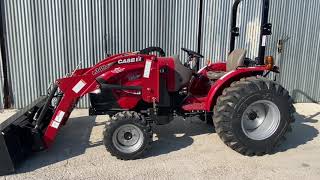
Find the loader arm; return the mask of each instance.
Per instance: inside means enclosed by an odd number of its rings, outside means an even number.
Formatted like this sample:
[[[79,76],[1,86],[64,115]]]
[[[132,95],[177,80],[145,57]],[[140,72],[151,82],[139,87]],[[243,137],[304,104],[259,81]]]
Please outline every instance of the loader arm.
[[[36,151],[40,151],[50,147],[54,141],[59,129],[66,123],[72,111],[81,97],[95,90],[99,89],[101,85],[97,80],[101,78],[107,81],[111,78],[117,79],[119,75],[119,69],[129,71],[135,69],[143,70],[143,76],[139,84],[140,88],[134,87],[140,91],[141,97],[146,103],[159,102],[159,80],[158,61],[155,55],[140,54],[139,51],[135,53],[124,53],[108,57],[95,65],[89,68],[75,70],[70,76],[56,80],[50,92],[47,96],[42,96],[20,111],[5,121],[0,124],[0,175],[9,174],[15,171],[15,167],[31,153]],[[121,84],[107,84],[108,86],[133,89],[133,87],[123,86]]]
[[[157,91],[159,83],[159,74],[157,71],[157,64],[156,56],[152,55],[147,55],[132,53],[127,53],[119,55],[112,56],[102,61],[91,68],[78,70],[70,77],[59,79],[56,81],[56,85],[62,95],[62,97],[55,109],[54,113],[48,126],[44,134],[43,139],[46,147],[49,147],[53,142],[55,138],[60,127],[65,124],[69,117],[72,111],[81,97],[95,90],[100,88],[100,84],[96,79],[102,76],[106,79],[110,78],[117,75],[113,70],[117,68],[122,67],[128,70],[138,68],[144,68],[146,63],[151,65],[146,66],[144,70],[145,77],[143,81],[141,81],[141,90],[142,98],[145,102],[149,102],[151,103],[155,100],[157,103],[159,100],[159,92]],[[53,89],[54,92],[57,89]],[[48,101],[51,101],[49,97]]]

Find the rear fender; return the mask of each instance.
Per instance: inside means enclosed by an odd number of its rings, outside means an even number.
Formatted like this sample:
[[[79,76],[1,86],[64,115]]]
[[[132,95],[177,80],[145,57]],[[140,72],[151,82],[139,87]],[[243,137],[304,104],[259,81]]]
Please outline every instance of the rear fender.
[[[258,66],[256,67],[240,68],[236,70],[231,71],[226,74],[215,82],[215,83],[211,88],[208,94],[205,107],[206,111],[212,111],[214,106],[215,106],[217,99],[222,93],[224,89],[230,86],[232,82],[237,81],[238,81],[242,78],[247,77],[260,75],[262,73],[267,70],[265,66]]]
[[[206,66],[202,68],[198,71],[198,75],[199,74],[206,76],[206,73],[209,71],[226,71],[226,63],[224,62],[216,62],[218,63],[213,63]]]

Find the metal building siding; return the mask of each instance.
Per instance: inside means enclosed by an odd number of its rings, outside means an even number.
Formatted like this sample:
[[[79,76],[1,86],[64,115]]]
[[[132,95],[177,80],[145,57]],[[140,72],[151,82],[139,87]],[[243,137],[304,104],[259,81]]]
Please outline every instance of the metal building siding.
[[[252,58],[252,59],[258,56],[258,50],[260,34],[261,17],[262,13],[262,1],[260,0],[245,0],[240,4],[238,14],[238,25],[240,28],[240,35],[238,39],[237,37],[236,44],[236,48],[244,48],[248,50],[247,55],[247,57]]]
[[[44,0],[3,0],[5,12],[7,55],[10,82],[13,92],[14,108],[22,108],[40,95],[45,94],[48,84],[57,78],[69,73],[82,61],[81,67],[88,67],[105,57],[105,49],[112,54],[121,52],[138,50],[150,46],[161,46],[168,55],[180,54],[183,62],[186,58],[185,53],[181,52],[180,47],[186,47],[197,51],[199,30],[200,0],[96,0],[92,1],[86,0]],[[273,25],[273,35],[268,37],[267,44],[267,53],[275,57],[282,73],[278,77],[278,81],[288,89],[298,102],[320,101],[320,75],[319,71],[320,67],[319,57],[320,37],[319,33],[320,23],[317,19],[320,12],[320,2],[316,0],[271,0],[269,20]],[[206,57],[202,64],[208,59],[215,61],[223,61],[227,59],[229,44],[230,14],[233,0],[203,0],[201,36],[201,51]],[[247,48],[249,58],[257,56],[260,26],[261,6],[261,0],[246,0],[241,3],[238,15],[238,23],[241,35],[236,39],[236,47]],[[283,53],[277,53],[277,40],[289,38],[285,43]],[[79,107],[87,107],[88,102],[86,97],[80,102]]]
[[[0,89],[1,87],[0,92],[0,112],[4,107],[3,100],[4,96],[3,89],[3,69],[2,58],[2,54],[0,50],[0,69],[1,67],[0,72]]]
[[[65,14],[62,19],[65,20],[65,24],[66,46],[66,51],[67,57],[63,59],[61,63],[68,64],[68,72],[70,72],[74,69],[80,64],[80,68],[89,67],[94,64],[94,57],[93,52],[94,54],[93,43],[93,34],[92,30],[93,24],[93,18],[92,5],[91,1],[85,0],[73,0],[69,1],[64,1]],[[87,98],[83,98],[79,103],[79,107],[83,107],[87,106]]]
[[[14,108],[22,108],[40,95],[46,94],[46,90],[49,84],[59,77],[62,77],[76,68],[80,61],[82,61],[81,67],[87,67],[92,65],[97,56],[94,52],[101,54],[101,49],[97,46],[100,51],[93,50],[94,36],[98,35],[92,32],[93,28],[93,20],[96,21],[92,14],[92,5],[91,1],[83,0],[74,0],[70,1],[56,0],[45,1],[39,0],[20,0],[16,1],[5,1],[7,32],[7,40],[9,65],[8,66],[10,74],[13,92]],[[80,108],[87,106],[87,98],[79,103]]]
[[[192,49],[197,49],[199,25],[199,16],[200,2],[196,0],[179,1],[165,0],[138,0],[134,1],[120,0],[112,0],[110,1],[106,1],[106,13],[107,11],[106,22],[107,47],[108,53],[112,54],[127,51],[137,50],[151,46],[158,46],[163,48],[168,55],[179,54],[183,56],[182,60],[187,57],[181,52],[180,47],[186,47]]]
[[[40,85],[40,92],[44,93],[49,84],[53,82],[58,77],[63,77],[67,71],[69,63],[64,63],[67,59],[67,50],[65,45],[66,43],[65,41],[66,37],[64,34],[64,22],[62,17],[63,9],[62,3],[65,2],[60,0],[50,1],[35,0],[34,3],[34,8],[35,16],[34,21],[35,27],[34,32],[36,32],[36,39],[35,37],[37,60],[38,64],[38,68],[34,71],[40,75],[35,77],[34,81],[39,81]]]
[[[222,0],[216,1],[208,0],[204,0],[203,6],[202,21],[203,21],[202,30],[201,52],[203,53],[205,57],[215,62],[220,61],[225,61],[229,52],[230,27],[231,15],[233,0]],[[261,9],[261,1],[255,0],[248,0],[240,2],[238,13],[237,25],[240,29],[240,36],[236,38],[236,48],[244,48],[248,50],[247,55],[248,57],[252,58],[256,57],[258,53],[259,33],[260,29]]]
[[[32,30],[34,22],[32,23],[34,15],[32,8],[32,0],[20,0],[18,1],[5,1],[6,22],[7,42],[8,60],[8,64],[10,71],[9,75],[11,80],[12,86],[13,96],[15,107],[21,107],[25,105],[25,102],[29,102],[39,96],[39,73],[37,72],[38,66],[36,55],[35,40],[35,34]]]
[[[280,83],[290,90],[291,93],[295,100],[299,102],[309,102],[311,101],[320,102],[320,80],[319,82],[320,75],[319,71],[320,67],[320,56],[319,52],[320,40],[320,34],[318,30],[320,27],[320,23],[318,19],[320,15],[320,2],[317,0],[302,1],[304,0],[287,0],[277,1],[273,0],[271,3],[271,9],[270,22],[273,23],[273,34],[269,42],[268,53],[277,56],[278,64],[282,73],[280,74],[279,79]],[[287,39],[284,44],[284,48],[283,53],[278,54],[276,44],[279,39]]]
[[[203,0],[202,27],[201,53],[205,56],[206,59],[210,59],[214,62],[226,60],[225,59],[228,53],[228,48],[229,32],[228,30],[230,26],[230,17],[232,2],[231,0],[216,1],[208,0]],[[204,63],[202,61],[202,66]]]
[[[82,61],[81,67],[89,67],[105,57],[104,50],[112,54],[127,51],[138,50],[150,46],[160,46],[170,55],[179,53],[183,55],[182,60],[186,58],[185,54],[180,52],[180,47],[186,47],[192,49],[197,49],[199,22],[199,1],[195,0],[174,1],[170,0],[138,0],[134,1],[122,0],[97,0],[93,1],[85,0],[72,0],[68,1],[58,0],[17,0],[13,1],[4,1],[5,6],[8,55],[8,66],[14,99],[14,108],[21,108],[28,104],[39,96],[45,94],[49,83],[71,71]],[[79,103],[79,107],[88,107],[88,102],[86,97]]]
[[[267,54],[272,55],[276,58],[276,62],[280,67],[281,74],[277,76],[279,82],[290,91],[296,102],[308,102],[312,101],[316,102],[320,102],[320,75],[319,71],[320,67],[319,53],[320,39],[319,29],[320,25],[318,18],[320,14],[320,1],[316,0],[311,0],[307,1],[301,0],[270,0],[269,22],[273,24],[273,34],[267,38]],[[229,46],[229,36],[231,7],[233,0],[218,1],[204,0],[204,4],[202,18],[204,23],[202,27],[202,52],[207,59],[211,59],[213,62],[226,60]],[[262,1],[252,0],[245,0],[240,4],[238,14],[238,26],[240,26],[240,35],[236,41],[236,48],[244,48],[248,49],[248,57],[253,58],[257,56],[258,52],[261,11]],[[277,40],[289,38],[284,45],[283,53],[277,53]]]

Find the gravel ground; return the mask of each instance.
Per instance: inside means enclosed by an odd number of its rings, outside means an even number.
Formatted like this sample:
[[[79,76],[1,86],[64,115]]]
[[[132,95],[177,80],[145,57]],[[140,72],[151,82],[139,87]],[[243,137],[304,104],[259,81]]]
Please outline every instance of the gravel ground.
[[[318,135],[320,127],[320,104],[296,104],[297,112],[297,120],[293,127],[293,132],[287,136],[287,140],[278,148],[276,154],[259,157],[248,157],[240,155],[224,145],[212,128],[204,123],[196,119],[177,119],[168,125],[155,127],[154,142],[151,149],[144,158],[132,161],[121,161],[110,155],[105,149],[102,143],[102,132],[107,116],[87,117],[87,110],[75,110],[66,126],[62,128],[52,148],[46,151],[34,154],[18,167],[16,175],[0,176],[0,180],[21,179],[122,179],[220,179],[320,179],[320,141]],[[0,122],[13,114],[13,109],[0,114]]]

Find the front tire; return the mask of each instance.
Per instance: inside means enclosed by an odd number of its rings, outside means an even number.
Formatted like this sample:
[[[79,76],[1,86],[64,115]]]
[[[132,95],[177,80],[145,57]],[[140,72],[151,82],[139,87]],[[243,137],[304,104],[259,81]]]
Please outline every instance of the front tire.
[[[145,150],[149,148],[152,141],[152,130],[150,125],[146,121],[143,116],[142,116],[136,112],[132,111],[123,111],[125,112],[120,112],[111,117],[111,120],[106,123],[104,133],[104,144],[106,148],[111,154],[119,159],[125,160],[129,160],[138,158],[142,156]]]
[[[222,94],[218,99],[214,111],[213,121],[216,128],[216,131],[225,144],[241,154],[252,156],[253,155],[261,155],[271,153],[275,146],[278,145],[285,134],[290,129],[290,125],[294,120],[294,115],[295,110],[288,92],[280,85],[273,81],[260,77],[251,77],[232,83],[230,87],[225,89]]]

